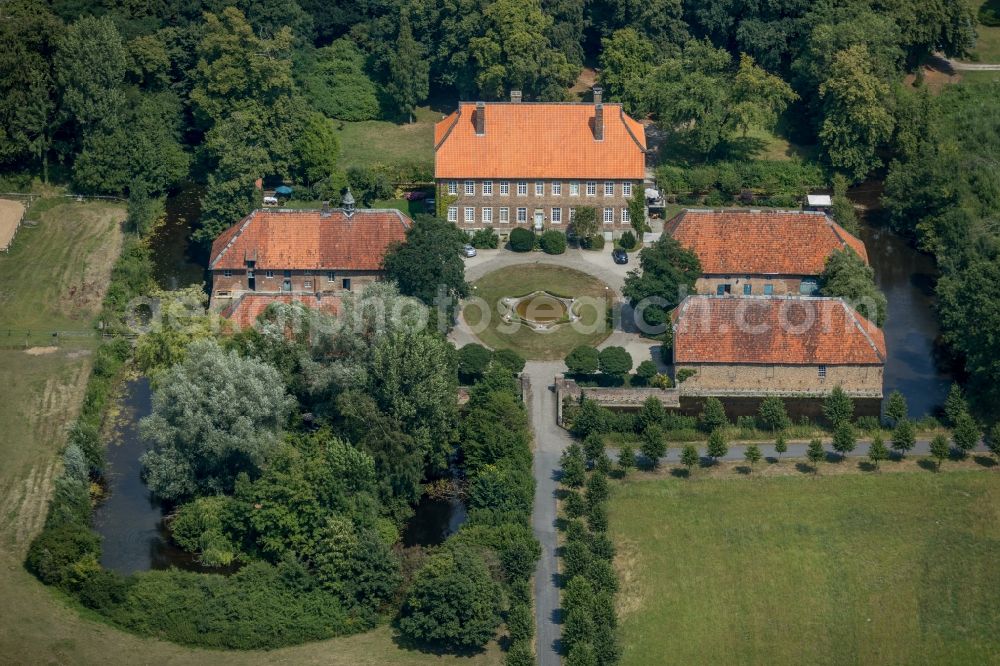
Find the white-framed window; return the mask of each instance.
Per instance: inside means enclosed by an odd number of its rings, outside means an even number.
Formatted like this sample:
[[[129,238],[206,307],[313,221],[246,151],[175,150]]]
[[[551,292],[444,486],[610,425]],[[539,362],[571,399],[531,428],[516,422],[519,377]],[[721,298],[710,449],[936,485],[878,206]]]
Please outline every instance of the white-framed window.
[[[490,207],[482,207],[481,212],[482,222],[486,224],[492,224],[493,220],[493,209]]]
[[[223,276],[226,277],[232,277],[232,271],[233,270],[227,269],[223,271]]]
[[[551,208],[551,217],[550,219],[552,224],[562,224],[562,208]]]
[[[552,195],[557,196],[562,196],[562,183],[557,181],[556,182],[552,182],[551,187],[551,191]]]
[[[588,181],[586,184],[586,196],[596,196],[596,181]]]
[[[305,279],[303,285],[304,289],[311,289],[312,287],[312,280],[308,279]]]
[[[579,196],[580,190],[580,183],[577,181],[571,181],[569,184],[569,196]]]
[[[458,195],[458,185],[457,181],[451,180],[453,181],[448,181],[447,186],[447,193],[450,195]]]
[[[501,181],[499,187],[499,193],[501,196],[505,196],[509,195],[510,185],[509,181]]]
[[[475,220],[475,207],[465,207],[464,217],[465,223],[473,223]]]
[[[449,206],[447,212],[447,220],[450,222],[458,222],[458,206]]]
[[[493,181],[482,181],[482,194],[485,196],[493,196]]]
[[[517,184],[517,196],[527,196],[528,185],[526,181],[519,181]]]
[[[827,365],[818,365],[818,379],[825,379],[827,375]]]
[[[576,208],[569,208],[568,211],[568,220],[570,224],[574,221],[576,212]]]
[[[516,220],[518,224],[523,224],[527,222],[527,207],[518,207],[516,213]]]
[[[336,281],[336,275],[334,271],[327,271],[326,276],[326,280],[328,283],[332,283]]]
[[[614,196],[614,181],[606,181],[604,184],[604,196]]]
[[[535,196],[544,196],[544,182],[535,182],[534,186],[534,190]]]
[[[633,185],[631,181],[626,181],[622,183],[622,192],[624,197],[632,197],[632,189]]]
[[[274,274],[273,270],[266,270],[265,273],[265,278],[272,279],[273,279],[274,275]]]
[[[623,207],[621,210],[621,222],[626,224],[630,222],[630,215],[629,211],[627,207]]]
[[[475,182],[472,180],[466,180],[464,184],[464,190],[465,194],[470,196],[475,194]]]
[[[501,207],[499,210],[499,222],[502,224],[509,224],[509,207]]]
[[[610,224],[614,222],[614,209],[611,207],[605,207],[603,215],[603,222],[606,224]]]

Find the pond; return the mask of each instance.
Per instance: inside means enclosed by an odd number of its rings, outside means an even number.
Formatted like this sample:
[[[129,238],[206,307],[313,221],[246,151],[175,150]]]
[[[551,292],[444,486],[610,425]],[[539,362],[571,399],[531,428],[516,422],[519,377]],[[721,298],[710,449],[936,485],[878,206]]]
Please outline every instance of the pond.
[[[463,501],[457,497],[434,497],[425,494],[416,505],[414,515],[409,519],[403,531],[402,540],[403,547],[428,546],[439,545],[456,532],[467,519],[467,510]]]
[[[888,306],[884,330],[888,356],[885,368],[884,390],[886,395],[895,390],[901,391],[908,400],[910,416],[915,418],[934,413],[943,403],[953,379],[940,345],[940,329],[934,309],[934,287],[938,272],[932,257],[917,250],[906,240],[890,229],[880,211],[876,209],[868,212],[862,220],[861,237],[865,244],[878,288],[886,295]]]
[[[190,238],[194,223],[199,218],[201,207],[200,200],[204,193],[204,187],[196,184],[188,184],[167,198],[165,221],[154,230],[149,239],[152,250],[154,266],[154,277],[161,288],[171,290],[208,282],[206,249],[195,243]]]
[[[195,571],[211,571],[219,573],[224,571],[200,566],[191,554],[184,551],[171,541],[164,519],[164,507],[152,495],[141,478],[140,456],[150,447],[139,435],[138,421],[151,412],[151,391],[148,379],[143,377],[127,382],[119,402],[120,412],[115,424],[112,441],[107,446],[106,485],[106,497],[94,510],[92,526],[102,538],[101,566],[125,575],[152,569],[166,569],[174,567]]]

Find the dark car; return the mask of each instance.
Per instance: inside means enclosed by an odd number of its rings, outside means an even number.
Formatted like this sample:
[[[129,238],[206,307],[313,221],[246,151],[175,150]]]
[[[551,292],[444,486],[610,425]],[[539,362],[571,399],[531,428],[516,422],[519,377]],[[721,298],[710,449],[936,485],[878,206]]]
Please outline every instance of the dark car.
[[[619,248],[613,249],[612,256],[613,260],[616,264],[623,265],[628,263],[628,255],[625,250]]]

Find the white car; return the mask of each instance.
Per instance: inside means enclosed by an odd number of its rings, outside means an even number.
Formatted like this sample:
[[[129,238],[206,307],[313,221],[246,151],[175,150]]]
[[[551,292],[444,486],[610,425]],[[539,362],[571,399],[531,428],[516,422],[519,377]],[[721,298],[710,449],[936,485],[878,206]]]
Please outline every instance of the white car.
[[[466,244],[463,249],[463,255],[468,258],[477,256],[477,250],[471,244]]]

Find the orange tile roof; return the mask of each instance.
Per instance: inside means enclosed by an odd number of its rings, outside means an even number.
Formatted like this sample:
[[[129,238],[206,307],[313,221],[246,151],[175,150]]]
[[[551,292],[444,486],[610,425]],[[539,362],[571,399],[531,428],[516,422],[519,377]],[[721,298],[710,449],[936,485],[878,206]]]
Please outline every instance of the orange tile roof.
[[[258,294],[248,293],[243,295],[224,309],[221,314],[232,322],[234,327],[238,330],[253,326],[261,314],[273,303],[286,303],[299,302],[311,309],[320,311],[332,315],[336,315],[340,312],[341,299],[336,296],[324,296],[320,298],[312,294]]]
[[[642,125],[625,114],[620,104],[603,104],[604,140],[594,140],[593,128],[594,104],[520,103],[485,103],[485,135],[476,137],[473,118],[476,106],[475,102],[462,102],[457,110],[435,125],[435,178],[471,178],[627,179],[642,180],[645,175],[645,132]]]
[[[350,218],[340,209],[332,209],[326,218],[319,210],[260,209],[254,212],[224,232],[213,242],[209,270],[232,269],[245,270],[247,259],[255,259],[257,270],[378,270],[389,244],[405,240],[405,231],[411,224],[410,219],[397,210],[357,210]]]
[[[822,274],[827,257],[834,251],[850,246],[867,263],[867,254],[864,243],[821,212],[779,211],[761,211],[746,209],[685,210],[666,223],[663,230],[699,256],[703,273],[717,275],[748,274],[812,276]]]
[[[840,299],[828,298],[775,296],[771,297],[751,296],[745,297],[692,296],[685,299],[673,313],[675,363],[771,364],[778,365],[882,365],[886,358],[886,346],[883,332]]]

